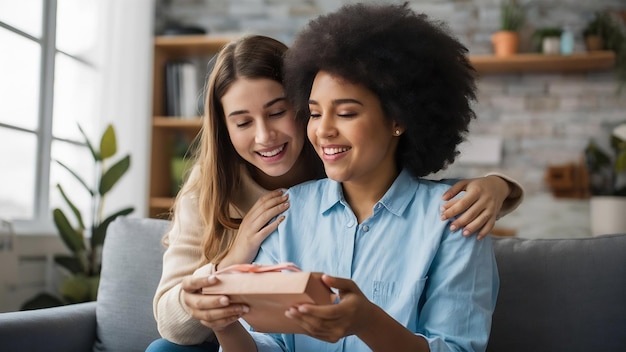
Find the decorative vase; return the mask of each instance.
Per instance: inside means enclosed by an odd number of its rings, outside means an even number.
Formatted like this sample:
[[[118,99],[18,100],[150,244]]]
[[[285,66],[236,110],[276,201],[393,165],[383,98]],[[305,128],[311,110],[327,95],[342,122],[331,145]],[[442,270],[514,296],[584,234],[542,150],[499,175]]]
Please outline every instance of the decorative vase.
[[[505,57],[514,55],[517,53],[519,44],[519,35],[517,32],[509,31],[499,31],[492,35],[491,39],[494,49],[495,56],[501,57]]]
[[[626,197],[614,196],[592,196],[590,200],[590,216],[591,232],[592,236],[597,236],[607,234],[626,233]]]

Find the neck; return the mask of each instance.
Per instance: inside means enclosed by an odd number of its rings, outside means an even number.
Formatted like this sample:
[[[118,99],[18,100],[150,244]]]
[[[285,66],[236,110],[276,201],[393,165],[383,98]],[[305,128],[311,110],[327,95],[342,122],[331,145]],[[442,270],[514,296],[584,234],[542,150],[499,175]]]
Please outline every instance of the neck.
[[[289,188],[300,183],[314,179],[316,175],[314,168],[302,154],[289,171],[283,175],[274,177],[266,174],[254,167],[249,167],[252,178],[264,189],[271,190],[282,188]]]
[[[384,168],[386,167],[379,167],[379,170],[384,170],[372,177],[362,180],[348,181],[342,182],[342,186],[345,199],[355,214],[359,224],[372,215],[374,206],[384,195],[389,189],[399,174],[394,164],[394,167]]]

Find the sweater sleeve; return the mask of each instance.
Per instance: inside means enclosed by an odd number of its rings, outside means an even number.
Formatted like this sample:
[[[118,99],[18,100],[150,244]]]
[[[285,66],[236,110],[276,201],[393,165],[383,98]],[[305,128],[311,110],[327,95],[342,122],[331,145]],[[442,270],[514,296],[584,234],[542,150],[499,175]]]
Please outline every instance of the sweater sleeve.
[[[496,172],[492,172],[485,175],[485,177],[490,175],[497,176],[501,178],[507,182],[511,188],[511,193],[504,201],[497,218],[501,218],[515,210],[522,202],[524,198],[524,190],[520,183],[508,176],[501,173]]]
[[[153,300],[153,310],[159,332],[162,337],[174,343],[184,345],[192,345],[201,343],[205,341],[215,339],[212,331],[190,315],[182,299],[182,282],[183,278],[194,273],[203,263],[202,239],[203,233],[197,206],[197,199],[194,194],[187,193],[179,201],[176,208],[171,226],[164,240],[167,247],[163,257],[163,267],[161,279]]]

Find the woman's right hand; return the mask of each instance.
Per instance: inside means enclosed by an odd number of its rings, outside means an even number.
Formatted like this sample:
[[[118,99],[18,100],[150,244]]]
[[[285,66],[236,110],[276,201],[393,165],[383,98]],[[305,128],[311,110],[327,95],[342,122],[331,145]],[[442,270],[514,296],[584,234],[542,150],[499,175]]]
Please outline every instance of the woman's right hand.
[[[259,198],[243,219],[236,236],[235,242],[227,254],[218,265],[221,269],[233,264],[250,263],[256,255],[262,243],[268,235],[272,233],[285,218],[281,216],[271,223],[267,223],[289,208],[288,195],[283,194],[284,190],[275,190]]]
[[[222,295],[206,295],[201,292],[202,288],[207,286],[214,285],[218,279],[212,275],[208,276],[203,274],[204,270],[200,267],[195,274],[185,277],[182,282],[182,299],[190,315],[201,322],[204,325],[216,331],[223,329],[237,320],[248,312],[248,307],[241,304],[230,304],[228,296]],[[212,264],[207,265],[212,266]]]

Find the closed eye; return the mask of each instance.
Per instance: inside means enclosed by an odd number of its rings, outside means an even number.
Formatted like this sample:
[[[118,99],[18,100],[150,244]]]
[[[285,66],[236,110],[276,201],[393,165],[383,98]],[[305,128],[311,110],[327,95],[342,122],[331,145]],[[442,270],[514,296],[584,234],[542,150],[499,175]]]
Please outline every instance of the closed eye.
[[[275,113],[269,114],[269,117],[272,118],[276,118],[284,116],[286,114],[287,110],[283,110]]]

